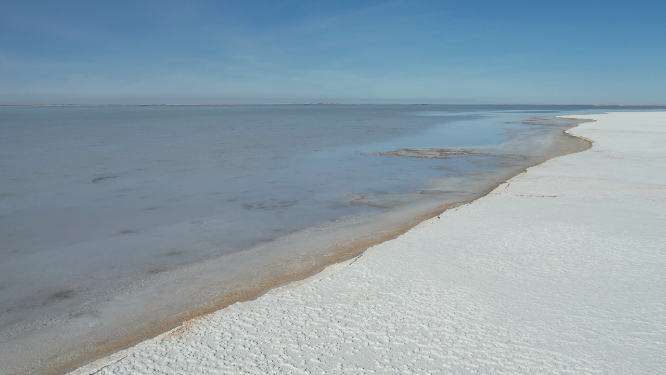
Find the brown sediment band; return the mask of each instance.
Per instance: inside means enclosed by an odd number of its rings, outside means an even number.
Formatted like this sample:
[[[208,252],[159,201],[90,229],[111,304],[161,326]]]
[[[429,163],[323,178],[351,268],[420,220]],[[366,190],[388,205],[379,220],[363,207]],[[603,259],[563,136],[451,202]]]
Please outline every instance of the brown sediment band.
[[[81,355],[70,358],[62,358],[62,356],[54,356],[43,361],[54,365],[57,361],[62,363],[43,372],[34,372],[42,374],[61,374],[66,373],[102,357],[127,348],[180,326],[183,328],[174,334],[183,333],[196,324],[195,322],[186,323],[194,319],[225,308],[237,302],[253,300],[273,289],[293,282],[305,279],[320,272],[328,266],[357,257],[370,247],[395,238],[408,231],[421,222],[436,216],[450,207],[468,203],[470,201],[465,201],[440,206],[421,216],[413,219],[404,225],[390,230],[378,236],[369,236],[365,239],[347,246],[341,247],[333,254],[325,257],[319,257],[317,262],[306,269],[269,279],[259,280],[251,285],[245,285],[213,302],[175,316],[155,322],[148,327],[118,340],[103,341],[97,342],[83,351]],[[34,367],[33,371],[40,371]]]
[[[536,159],[527,167],[513,173],[503,181],[497,181],[470,199],[437,206],[397,226],[370,234],[355,242],[336,247],[324,256],[310,259],[308,266],[279,275],[265,274],[250,285],[237,283],[229,292],[211,302],[201,304],[190,310],[146,324],[142,329],[136,330],[130,328],[128,333],[107,341],[100,341],[77,351],[72,350],[68,353],[60,353],[37,363],[21,373],[46,374],[63,374],[108,355],[127,348],[180,326],[178,330],[172,332],[172,337],[176,337],[196,325],[196,318],[212,313],[238,302],[251,300],[259,297],[272,289],[297,281],[305,279],[320,272],[328,266],[355,258],[374,245],[396,238],[422,222],[438,216],[447,209],[469,203],[484,196],[509,179],[523,172],[528,168],[542,163],[549,159],[566,154],[584,151],[592,146],[591,142],[563,131],[559,134],[566,140],[560,150]],[[586,122],[582,120],[578,123]]]

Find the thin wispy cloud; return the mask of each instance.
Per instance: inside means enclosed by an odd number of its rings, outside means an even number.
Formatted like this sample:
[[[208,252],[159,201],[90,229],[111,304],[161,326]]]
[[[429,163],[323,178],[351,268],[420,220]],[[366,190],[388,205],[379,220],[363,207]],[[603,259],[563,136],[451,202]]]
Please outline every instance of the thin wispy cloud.
[[[451,98],[459,95],[484,101],[505,102],[509,97],[521,102],[571,102],[571,92],[586,92],[581,101],[626,102],[633,87],[641,87],[648,102],[666,101],[662,88],[666,81],[662,68],[666,63],[666,49],[661,37],[666,31],[666,27],[657,15],[666,10],[666,4],[653,2],[629,4],[611,3],[601,8],[569,0],[544,4],[525,1],[384,1],[366,2],[336,1],[328,2],[282,1],[214,2],[205,0],[190,2],[157,1],[104,3],[82,2],[74,3],[10,4],[0,17],[0,103],[17,103],[16,91],[47,98],[59,89],[70,102],[90,101],[92,91],[97,101],[119,101],[136,97],[189,102],[204,97],[224,101],[234,97],[289,98],[327,98],[382,99]],[[616,86],[606,83],[610,76],[616,78]],[[587,87],[605,87],[595,93]]]

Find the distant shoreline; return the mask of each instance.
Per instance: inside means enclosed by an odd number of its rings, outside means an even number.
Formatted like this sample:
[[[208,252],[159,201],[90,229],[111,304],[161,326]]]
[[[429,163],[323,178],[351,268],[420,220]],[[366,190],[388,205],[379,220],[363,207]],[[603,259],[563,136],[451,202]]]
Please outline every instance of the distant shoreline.
[[[425,105],[448,106],[585,106],[608,107],[666,107],[666,104],[601,104],[597,103],[593,104],[524,104],[520,103],[512,104],[482,103],[483,104],[475,103],[352,103],[320,102],[314,103],[206,103],[184,104],[23,104],[25,105],[0,104],[0,108],[3,107],[134,107],[157,106],[290,106],[313,105],[342,106],[406,106]]]

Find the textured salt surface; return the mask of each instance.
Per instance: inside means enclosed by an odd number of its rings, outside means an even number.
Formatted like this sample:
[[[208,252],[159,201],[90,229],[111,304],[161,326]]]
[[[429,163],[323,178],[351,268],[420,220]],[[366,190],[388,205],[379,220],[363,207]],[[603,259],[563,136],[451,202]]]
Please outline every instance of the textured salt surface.
[[[666,113],[614,113],[587,117],[598,121],[584,124],[569,132],[595,140],[591,150],[554,159],[532,168],[473,203],[444,213],[440,218],[371,249],[347,266],[339,265],[312,280],[280,289],[253,301],[239,303],[78,370],[72,374],[104,374],[367,373],[490,373],[651,374],[666,372],[666,214]]]

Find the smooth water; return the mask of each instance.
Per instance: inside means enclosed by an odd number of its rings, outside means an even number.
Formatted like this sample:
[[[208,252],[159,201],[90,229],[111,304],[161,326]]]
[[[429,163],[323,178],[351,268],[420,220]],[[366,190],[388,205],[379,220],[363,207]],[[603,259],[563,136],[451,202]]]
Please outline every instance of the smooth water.
[[[387,206],[349,204],[358,195],[398,196],[426,188],[431,180],[499,167],[482,163],[484,156],[462,156],[445,159],[412,158],[371,155],[402,148],[459,148],[497,145],[517,131],[529,132],[537,128],[519,123],[529,117],[601,111],[601,107],[384,105],[380,106],[347,106],[288,105],[282,106],[139,106],[117,107],[32,107],[0,108],[0,342],[6,343],[23,334],[85,314],[96,314],[90,301],[108,300],[128,286],[155,275],[243,250],[304,229],[359,215],[387,210]]]

